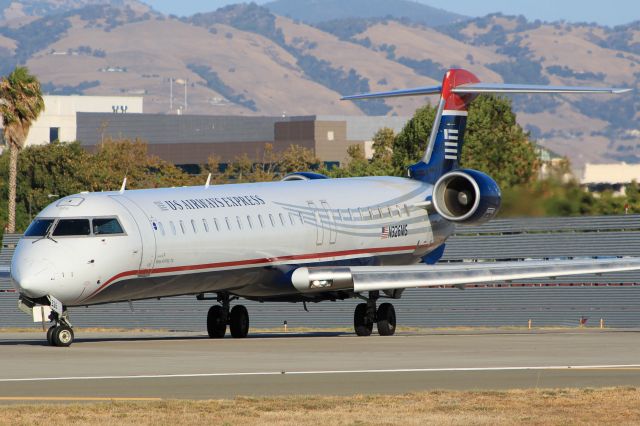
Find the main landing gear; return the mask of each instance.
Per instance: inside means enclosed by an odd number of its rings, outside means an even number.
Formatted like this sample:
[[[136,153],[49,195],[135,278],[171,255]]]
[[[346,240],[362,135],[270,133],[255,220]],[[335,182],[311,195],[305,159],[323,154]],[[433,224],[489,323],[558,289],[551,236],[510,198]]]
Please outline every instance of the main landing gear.
[[[361,303],[356,306],[354,314],[354,327],[355,331],[358,336],[369,336],[372,332],[374,323],[377,323],[378,333],[382,336],[390,336],[395,333],[396,325],[396,316],[394,306],[390,303],[382,303],[376,310],[376,303],[379,296],[379,292],[370,292],[368,298],[366,298],[366,303]]]
[[[246,307],[242,305],[237,305],[230,309],[230,301],[238,298],[232,298],[227,294],[217,294],[217,300],[221,305],[214,305],[209,309],[207,317],[207,330],[210,338],[224,338],[228,324],[232,337],[237,338],[243,338],[247,337],[249,329],[249,316]]]
[[[66,347],[70,346],[74,340],[74,334],[70,321],[69,323],[68,311],[65,309],[61,315],[54,311],[51,313],[50,318],[56,323],[49,328],[46,335],[47,337],[47,341],[51,346]]]

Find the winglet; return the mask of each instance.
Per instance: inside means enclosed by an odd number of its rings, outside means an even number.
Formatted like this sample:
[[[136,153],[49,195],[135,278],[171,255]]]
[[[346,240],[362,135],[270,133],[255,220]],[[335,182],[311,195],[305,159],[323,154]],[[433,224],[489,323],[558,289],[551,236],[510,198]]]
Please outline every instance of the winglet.
[[[122,194],[124,193],[126,187],[127,177],[125,176],[122,183],[119,193]]]
[[[209,173],[205,184],[205,189],[209,188],[211,180],[212,175],[213,174]]]

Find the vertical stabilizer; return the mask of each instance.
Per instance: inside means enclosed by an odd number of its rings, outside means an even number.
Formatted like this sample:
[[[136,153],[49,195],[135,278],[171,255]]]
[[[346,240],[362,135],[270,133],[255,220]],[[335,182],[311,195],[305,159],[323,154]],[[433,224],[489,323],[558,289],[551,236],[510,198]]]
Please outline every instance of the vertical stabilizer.
[[[441,175],[457,168],[460,160],[460,155],[464,141],[464,135],[466,127],[468,105],[476,95],[472,93],[458,94],[452,90],[463,84],[479,83],[479,79],[468,71],[460,69],[450,69],[445,75],[443,79],[440,99],[437,108],[437,112],[425,153],[421,161],[409,168],[409,174],[412,178],[432,183],[436,182]]]

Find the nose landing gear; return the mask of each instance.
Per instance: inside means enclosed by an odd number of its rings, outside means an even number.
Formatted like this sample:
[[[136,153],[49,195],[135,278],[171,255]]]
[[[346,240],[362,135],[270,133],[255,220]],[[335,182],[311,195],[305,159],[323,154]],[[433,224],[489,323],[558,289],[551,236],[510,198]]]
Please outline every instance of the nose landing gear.
[[[396,325],[396,316],[394,306],[390,303],[382,303],[376,310],[376,303],[379,296],[379,292],[370,292],[369,296],[366,300],[366,303],[361,303],[356,306],[354,314],[354,328],[357,336],[369,336],[372,332],[374,323],[377,323],[378,333],[382,336],[390,336],[395,333]]]
[[[51,346],[66,347],[70,346],[74,340],[74,333],[68,317],[68,311],[65,309],[62,314],[52,311],[50,318],[56,323],[47,330],[47,341]]]

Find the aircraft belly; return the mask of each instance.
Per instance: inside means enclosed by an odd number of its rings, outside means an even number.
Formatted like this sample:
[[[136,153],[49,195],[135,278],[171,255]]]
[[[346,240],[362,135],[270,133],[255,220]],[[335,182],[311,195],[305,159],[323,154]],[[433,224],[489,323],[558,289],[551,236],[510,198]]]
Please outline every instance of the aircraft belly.
[[[323,262],[311,262],[292,265],[276,265],[237,269],[233,269],[146,277],[135,277],[115,282],[88,300],[83,301],[82,305],[89,305],[122,301],[176,296],[188,294],[211,293],[215,292],[226,291],[242,297],[265,298],[301,295],[291,284],[290,276],[291,272],[298,267],[331,265],[336,266],[367,266],[400,265],[416,263],[417,259],[410,253],[377,256],[369,256]]]

